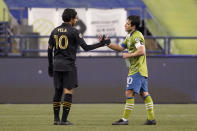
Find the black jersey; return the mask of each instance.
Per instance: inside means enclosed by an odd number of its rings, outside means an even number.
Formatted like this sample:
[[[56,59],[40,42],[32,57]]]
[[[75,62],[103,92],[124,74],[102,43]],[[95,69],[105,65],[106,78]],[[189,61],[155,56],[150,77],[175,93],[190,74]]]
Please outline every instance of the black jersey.
[[[80,45],[85,43],[84,39],[83,39],[81,34],[79,34],[79,32],[69,24],[63,23],[63,24],[53,30],[49,39],[49,46],[53,47],[54,49],[54,60],[53,65],[54,71],[67,71],[72,70],[72,67],[75,63],[76,55],[79,44]]]
[[[53,62],[53,70],[56,71],[72,71],[73,68],[75,64],[77,50],[79,46],[79,45],[86,51],[94,49],[105,45],[107,41],[106,41],[91,45],[87,45],[83,38],[81,33],[79,33],[77,29],[73,28],[70,24],[63,23],[63,24],[53,30],[50,36],[49,41],[49,48],[48,52],[49,64],[52,64]],[[54,49],[54,62],[52,59],[52,52],[49,50]]]

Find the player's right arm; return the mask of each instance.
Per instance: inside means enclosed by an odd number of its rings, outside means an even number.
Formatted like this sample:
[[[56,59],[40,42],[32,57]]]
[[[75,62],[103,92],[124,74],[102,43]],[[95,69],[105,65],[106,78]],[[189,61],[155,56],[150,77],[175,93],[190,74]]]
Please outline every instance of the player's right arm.
[[[122,51],[126,49],[127,48],[127,44],[125,43],[127,43],[127,39],[125,37],[125,40],[120,44],[111,43],[107,46],[113,50],[118,51]]]
[[[125,48],[118,44],[111,43],[107,46],[113,50],[118,51],[123,51]]]
[[[48,61],[49,65],[52,65],[53,63],[53,52],[54,40],[52,39],[54,39],[52,34],[51,33],[48,43]]]
[[[48,65],[49,63],[48,68],[48,72],[49,76],[51,76],[52,78],[53,74],[53,54],[54,40],[52,33],[51,33],[48,43]]]

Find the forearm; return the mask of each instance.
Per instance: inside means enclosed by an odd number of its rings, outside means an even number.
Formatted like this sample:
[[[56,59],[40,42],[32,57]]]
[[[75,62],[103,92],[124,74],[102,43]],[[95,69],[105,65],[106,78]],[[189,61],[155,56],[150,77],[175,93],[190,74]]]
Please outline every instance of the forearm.
[[[88,45],[84,43],[84,44],[81,45],[81,46],[85,51],[94,50],[94,49],[104,46],[100,43],[95,44],[91,45]]]
[[[123,51],[124,50],[120,45],[111,43],[112,44],[108,45],[109,48],[116,51]]]

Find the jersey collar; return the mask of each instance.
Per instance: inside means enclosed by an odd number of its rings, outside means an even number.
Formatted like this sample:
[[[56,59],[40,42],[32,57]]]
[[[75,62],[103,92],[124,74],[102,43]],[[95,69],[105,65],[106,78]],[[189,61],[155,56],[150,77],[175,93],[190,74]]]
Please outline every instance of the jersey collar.
[[[130,38],[134,33],[135,32],[138,30],[134,30],[131,34],[130,32]]]
[[[62,26],[72,26],[70,24],[66,23],[62,23]]]

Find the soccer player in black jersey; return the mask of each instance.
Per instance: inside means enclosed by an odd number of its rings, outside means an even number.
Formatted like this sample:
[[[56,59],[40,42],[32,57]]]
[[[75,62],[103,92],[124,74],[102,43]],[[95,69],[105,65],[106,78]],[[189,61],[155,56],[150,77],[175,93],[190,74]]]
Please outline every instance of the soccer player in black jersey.
[[[105,36],[101,37],[102,39],[99,38],[99,42],[96,44],[91,45],[87,45],[82,36],[73,26],[75,25],[78,20],[77,16],[77,12],[73,9],[72,9],[66,8],[68,9],[65,9],[62,15],[62,20],[65,22],[59,26],[52,31],[49,39],[48,54],[48,60],[49,64],[48,69],[49,76],[53,77],[54,78],[54,82],[55,92],[53,100],[54,121],[54,125],[72,125],[72,123],[67,120],[67,119],[70,109],[72,101],[72,95],[73,89],[77,87],[78,86],[77,81],[77,69],[75,65],[76,55],[78,47],[80,46],[86,51],[92,50],[109,44],[110,43],[110,39],[105,38]],[[60,122],[59,114],[61,103],[62,94],[64,94],[64,98],[62,103],[63,105],[63,111],[61,120]]]

